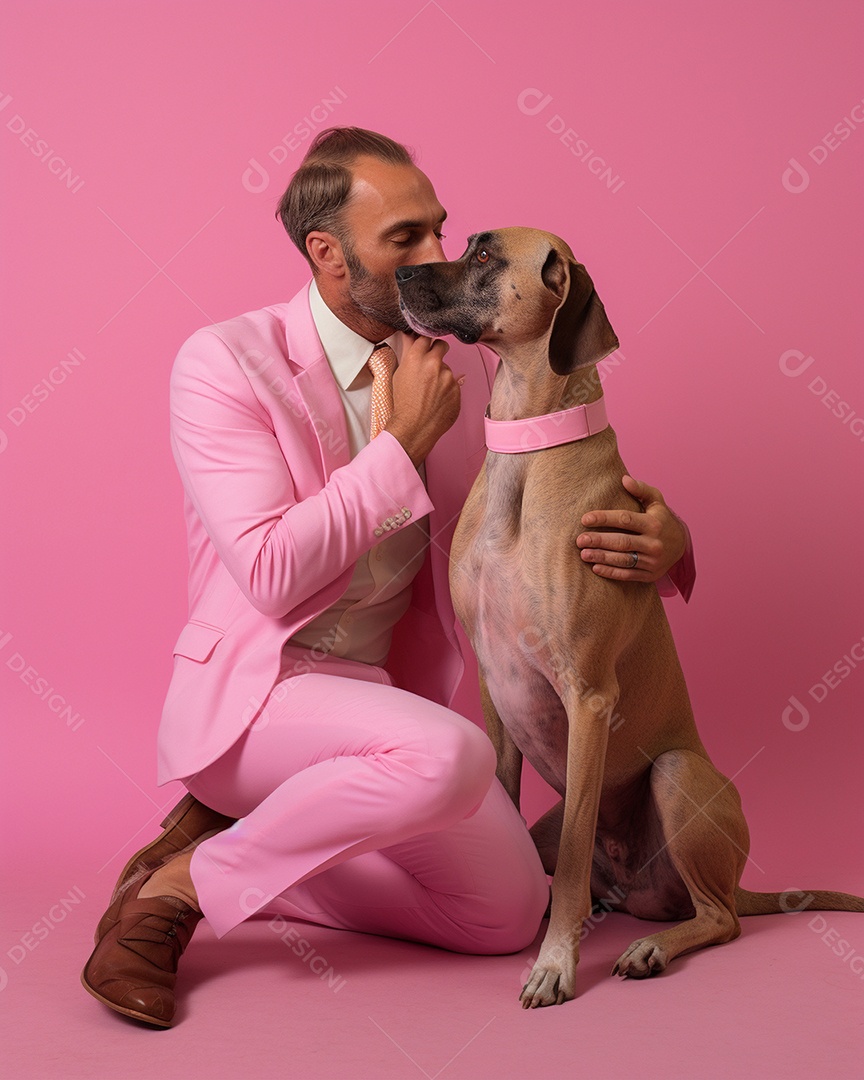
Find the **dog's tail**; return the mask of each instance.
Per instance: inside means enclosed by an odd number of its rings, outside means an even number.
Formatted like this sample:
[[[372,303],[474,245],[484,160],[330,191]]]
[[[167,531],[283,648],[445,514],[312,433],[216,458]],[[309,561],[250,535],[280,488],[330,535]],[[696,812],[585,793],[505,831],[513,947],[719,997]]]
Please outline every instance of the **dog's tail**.
[[[787,890],[783,892],[753,892],[738,887],[735,892],[735,901],[736,913],[741,916],[781,913],[791,913],[808,910],[826,910],[864,912],[864,897],[841,892],[824,890]]]

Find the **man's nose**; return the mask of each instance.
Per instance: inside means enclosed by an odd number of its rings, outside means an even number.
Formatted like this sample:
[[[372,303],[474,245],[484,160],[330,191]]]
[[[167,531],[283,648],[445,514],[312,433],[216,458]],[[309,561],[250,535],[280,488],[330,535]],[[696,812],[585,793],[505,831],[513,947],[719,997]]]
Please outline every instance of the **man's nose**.
[[[436,235],[427,243],[427,262],[446,262],[447,260],[440,238]]]

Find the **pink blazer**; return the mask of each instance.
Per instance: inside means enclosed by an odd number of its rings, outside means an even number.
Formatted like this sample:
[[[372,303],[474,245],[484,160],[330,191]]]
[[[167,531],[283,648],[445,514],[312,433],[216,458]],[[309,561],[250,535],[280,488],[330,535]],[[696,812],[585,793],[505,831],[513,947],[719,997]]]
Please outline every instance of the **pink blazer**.
[[[193,775],[225,752],[259,713],[280,669],[282,643],[346,591],[356,560],[376,542],[383,522],[408,507],[414,520],[428,513],[432,544],[413,585],[411,605],[395,628],[386,668],[396,685],[449,707],[464,672],[464,662],[456,634],[448,580],[448,557],[456,520],[485,456],[483,418],[499,358],[484,346],[451,345],[446,362],[465,377],[460,415],[426,458],[426,487],[395,437],[384,431],[351,460],[343,406],[310,313],[307,285],[288,303],[272,305],[196,331],[182,344],[172,370],[170,386],[171,445],[185,491],[184,509],[189,543],[189,618],[174,647],[174,667],[158,733],[158,784]],[[689,551],[659,589],[689,595],[695,571]]]
[[[343,405],[309,311],[308,285],[290,302],[263,308],[197,331],[180,347],[170,381],[171,445],[185,491],[184,509],[189,543],[189,618],[174,647],[174,667],[158,733],[158,784],[188,776],[204,768],[229,748],[259,711],[279,671],[282,643],[339,597],[347,588],[356,560],[376,542],[375,528],[407,506],[414,520],[428,513],[433,543],[413,586],[411,605],[395,629],[387,670],[396,685],[448,706],[465,670],[448,586],[448,555],[455,523],[485,455],[483,419],[498,358],[486,348],[453,344],[446,359],[455,372],[465,374],[460,415],[426,458],[426,487],[396,438],[384,431],[351,461]]]

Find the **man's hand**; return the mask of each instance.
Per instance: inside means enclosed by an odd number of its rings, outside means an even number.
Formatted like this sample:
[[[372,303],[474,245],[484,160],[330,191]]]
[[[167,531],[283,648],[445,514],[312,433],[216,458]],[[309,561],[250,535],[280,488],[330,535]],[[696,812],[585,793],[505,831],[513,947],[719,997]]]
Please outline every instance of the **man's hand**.
[[[459,414],[461,402],[461,386],[464,376],[455,376],[443,359],[450,346],[445,341],[418,336],[404,352],[393,376],[393,416],[385,429],[397,438],[416,467],[422,462],[440,437],[452,426]]]
[[[592,563],[593,572],[603,577],[629,581],[658,581],[682,557],[686,547],[686,534],[683,526],[666,504],[661,491],[625,474],[623,484],[627,491],[643,504],[643,513],[622,510],[592,511],[582,516],[581,523],[586,527],[623,529],[625,533],[586,532],[579,535],[576,541],[584,561]],[[638,553],[638,562],[634,568],[631,552]]]

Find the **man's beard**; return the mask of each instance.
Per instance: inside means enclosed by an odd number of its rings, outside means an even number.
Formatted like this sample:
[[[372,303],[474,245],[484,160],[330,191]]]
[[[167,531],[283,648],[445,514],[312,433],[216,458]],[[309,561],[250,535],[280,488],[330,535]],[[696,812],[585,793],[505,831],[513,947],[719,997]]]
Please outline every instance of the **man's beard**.
[[[349,296],[355,307],[367,317],[395,330],[410,332],[410,328],[399,306],[399,296],[394,274],[389,280],[374,275],[360,262],[351,246],[343,241],[342,246],[346,264],[350,273]]]

